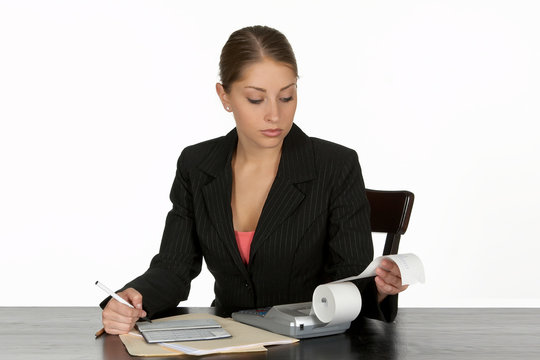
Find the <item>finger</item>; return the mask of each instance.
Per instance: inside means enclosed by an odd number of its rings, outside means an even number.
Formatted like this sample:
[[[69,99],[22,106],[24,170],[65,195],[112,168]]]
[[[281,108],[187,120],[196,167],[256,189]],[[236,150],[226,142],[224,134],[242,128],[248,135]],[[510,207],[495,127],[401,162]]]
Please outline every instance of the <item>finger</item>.
[[[401,281],[401,274],[399,268],[396,264],[392,262],[392,265],[389,266],[389,269],[385,269],[380,267],[376,268],[376,274],[382,277],[386,280],[385,281],[394,283],[394,281],[389,279],[392,277]],[[398,285],[397,283],[396,286]]]
[[[135,323],[126,323],[112,322],[106,321],[102,324],[104,328],[107,333],[111,333],[112,330],[119,331],[123,332],[121,333],[126,333],[130,331],[135,325]]]
[[[124,334],[130,331],[135,326],[135,322],[127,323],[118,322],[110,321],[105,320],[104,322],[103,320],[103,327],[106,332],[110,334],[115,334],[124,333]]]
[[[408,286],[409,285],[404,285],[404,286],[400,284],[398,285],[397,286],[391,283],[387,282],[382,278],[378,276],[375,279],[378,291],[381,293],[389,295],[394,295],[405,290]]]
[[[134,323],[138,320],[138,316],[124,316],[120,314],[110,311],[104,311],[102,315],[103,322],[114,322],[127,324]]]
[[[400,271],[398,265],[393,262],[386,262],[382,261],[377,268],[387,272],[391,272],[396,274],[400,274]]]
[[[121,334],[126,334],[134,327],[134,323],[133,325],[128,324],[112,323],[106,323],[108,324],[104,324],[104,328],[107,333],[116,335]]]
[[[391,284],[384,281],[381,277],[377,276],[375,279],[377,289],[381,294],[392,295],[398,294],[398,293],[403,291],[408,288],[408,285],[403,285],[397,286],[397,287]]]
[[[395,272],[379,267],[375,270],[376,275],[380,276],[384,279],[386,280],[387,278],[392,277],[399,279],[401,279],[401,277],[399,273],[397,275]]]
[[[106,309],[112,310],[112,311],[127,317],[139,317],[141,310],[132,308],[126,305],[119,302],[113,298],[109,302],[106,307]]]
[[[379,265],[379,267],[383,268],[385,270],[389,271],[391,270],[394,265],[395,267],[395,262],[387,258],[384,258]]]
[[[381,261],[380,268],[381,266],[384,270],[389,271],[395,274],[396,275],[401,276],[401,273],[399,267],[395,262],[388,259],[384,259]]]
[[[147,313],[143,310],[142,298],[143,300],[142,294],[135,289],[133,288],[129,288],[118,294],[121,296],[135,307],[135,309],[138,309],[138,313],[137,316],[140,317],[146,317]]]
[[[123,304],[111,304],[111,306],[104,309],[103,313],[108,317],[115,315],[115,319],[120,317],[132,319],[136,322],[139,318],[147,316],[147,312],[141,309],[136,309],[130,308]]]
[[[135,324],[138,318],[136,317],[126,317],[114,312],[110,311],[106,311],[104,310],[102,314],[102,320],[103,326],[107,332],[107,330],[114,329],[125,332],[130,330]]]
[[[141,294],[136,290],[133,288],[129,288],[119,293],[120,296],[132,304],[135,308],[140,309],[142,309],[142,302],[143,298]]]
[[[388,295],[392,295],[396,293],[397,289],[391,285],[385,282],[381,277],[377,276],[378,277],[375,277],[376,286],[379,293]]]
[[[104,326],[111,323],[128,324],[132,327],[135,322],[137,321],[141,314],[138,313],[143,311],[142,310],[132,309],[123,304],[116,304],[112,303],[109,307],[109,303],[105,308],[102,313],[102,321]]]
[[[390,272],[386,272],[380,275],[380,276],[386,283],[391,285],[397,288],[401,288],[402,284],[402,279],[398,276],[397,276]]]

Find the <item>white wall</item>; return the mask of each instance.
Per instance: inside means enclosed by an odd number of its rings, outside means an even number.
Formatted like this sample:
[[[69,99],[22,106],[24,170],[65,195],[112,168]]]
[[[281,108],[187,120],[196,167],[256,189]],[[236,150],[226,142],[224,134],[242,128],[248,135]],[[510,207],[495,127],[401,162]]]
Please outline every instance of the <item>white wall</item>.
[[[168,196],[180,150],[189,144],[222,135],[234,126],[232,117],[223,111],[214,92],[220,50],[232,31],[251,24],[268,24],[286,33],[296,52],[300,70],[297,122],[308,134],[341,143],[358,151],[367,187],[382,189],[409,189],[417,195],[409,230],[402,240],[401,252],[416,252],[424,261],[428,284],[411,287],[400,299],[401,306],[540,306],[540,281],[536,260],[540,247],[537,222],[540,212],[538,137],[534,122],[539,120],[540,72],[540,5],[534,1],[334,1],[330,7],[326,1],[277,1],[258,6],[252,1],[215,1],[212,6],[193,1],[0,1],[0,237],[2,249],[0,305],[96,305],[104,296],[93,284],[97,278],[115,289],[144,271],[158,248],[169,203]],[[212,280],[206,272],[195,281],[190,299],[183,304],[206,306],[212,299]]]

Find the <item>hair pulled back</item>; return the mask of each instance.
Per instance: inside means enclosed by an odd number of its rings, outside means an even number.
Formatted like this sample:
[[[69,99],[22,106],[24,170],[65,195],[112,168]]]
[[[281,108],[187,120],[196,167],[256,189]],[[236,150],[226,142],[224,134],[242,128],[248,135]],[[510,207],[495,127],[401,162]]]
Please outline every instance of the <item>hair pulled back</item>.
[[[265,26],[258,25],[242,28],[232,33],[223,48],[221,53],[219,66],[221,83],[226,92],[229,92],[233,82],[239,80],[245,67],[259,61],[265,58],[269,58],[277,62],[281,62],[292,68],[298,79],[298,70],[295,56],[291,46],[287,39],[282,33],[275,29]]]

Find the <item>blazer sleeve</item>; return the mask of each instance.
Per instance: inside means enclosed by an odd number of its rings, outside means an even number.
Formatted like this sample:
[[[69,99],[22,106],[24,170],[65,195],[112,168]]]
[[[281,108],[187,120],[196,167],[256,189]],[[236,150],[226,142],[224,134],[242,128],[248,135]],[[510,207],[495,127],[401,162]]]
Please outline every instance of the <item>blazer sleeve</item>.
[[[186,160],[186,150],[184,150],[178,161],[176,174],[170,194],[170,199],[172,203],[172,208],[167,215],[159,253],[153,257],[149,269],[143,274],[125,285],[120,291],[132,287],[141,293],[143,297],[143,307],[150,318],[157,313],[177,306],[180,301],[187,299],[189,293],[191,280],[201,272],[202,256],[195,227],[192,192],[190,184],[189,173],[185,166]],[[110,298],[107,298],[100,305],[103,309]]]
[[[365,187],[357,155],[354,150],[349,150],[343,158],[341,169],[337,171],[330,199],[329,216],[329,254],[326,273],[334,280],[360,274],[373,259],[373,247],[370,224],[370,210],[365,191]],[[362,306],[361,315],[371,318],[387,321],[393,321],[397,313],[397,296],[389,296],[379,304],[377,300],[377,289],[373,277],[354,281],[362,294]]]

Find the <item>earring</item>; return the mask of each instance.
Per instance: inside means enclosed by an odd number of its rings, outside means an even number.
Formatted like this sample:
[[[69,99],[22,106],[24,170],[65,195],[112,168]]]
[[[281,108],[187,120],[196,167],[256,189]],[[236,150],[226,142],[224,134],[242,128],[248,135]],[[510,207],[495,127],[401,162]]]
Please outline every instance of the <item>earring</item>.
[[[228,106],[226,106],[226,110],[229,111],[230,111],[230,107]]]

